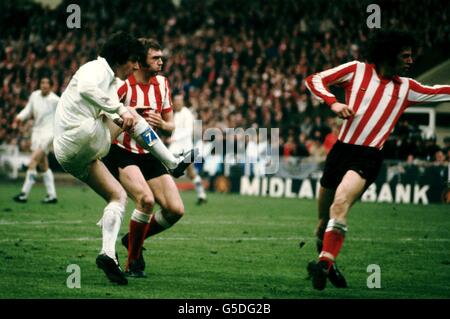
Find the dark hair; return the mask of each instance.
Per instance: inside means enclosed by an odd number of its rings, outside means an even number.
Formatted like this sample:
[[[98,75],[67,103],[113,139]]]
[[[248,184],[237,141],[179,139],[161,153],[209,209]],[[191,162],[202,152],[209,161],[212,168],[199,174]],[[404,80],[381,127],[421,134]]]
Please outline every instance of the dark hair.
[[[150,38],[138,38],[139,42],[142,44],[145,49],[145,57],[146,57],[149,49],[156,50],[154,51],[158,51],[162,50],[162,48],[160,44],[154,39]],[[142,65],[145,67],[148,67],[147,60],[146,58],[142,61]]]
[[[42,70],[41,70],[38,75],[39,85],[43,79],[48,79],[49,81],[50,86],[53,86],[53,82],[52,75],[50,71],[46,69]]]
[[[368,62],[378,65],[386,63],[391,66],[395,65],[399,53],[406,48],[413,48],[416,46],[416,42],[413,36],[409,32],[395,29],[380,29],[370,34],[367,43],[366,54]]]
[[[53,81],[51,77],[47,76],[43,76],[39,78],[39,86],[41,82],[43,79],[48,79],[50,86],[53,86]]]
[[[145,60],[146,53],[144,48],[141,42],[127,33],[120,31],[121,32],[114,33],[104,44],[100,51],[100,56],[106,59],[108,63],[111,67],[116,65],[120,65],[124,64],[128,61],[139,62]]]
[[[138,40],[141,42],[145,49],[146,53],[147,53],[149,49],[155,50],[157,51],[162,50],[162,48],[160,44],[154,39],[150,38],[139,38]]]

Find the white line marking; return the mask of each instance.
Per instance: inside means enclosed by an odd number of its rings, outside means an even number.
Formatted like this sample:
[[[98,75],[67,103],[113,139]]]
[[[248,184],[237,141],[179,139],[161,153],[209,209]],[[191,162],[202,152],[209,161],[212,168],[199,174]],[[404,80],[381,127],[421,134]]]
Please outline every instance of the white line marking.
[[[86,222],[81,220],[63,221],[44,221],[40,220],[30,221],[16,221],[0,220],[0,226],[3,225],[41,225],[60,224],[81,224]]]
[[[315,239],[312,237],[308,238],[296,237],[156,237],[149,239],[152,241],[229,241],[233,242],[238,241],[311,241]],[[358,241],[382,243],[409,242],[413,241],[434,242],[450,242],[450,238],[400,238],[397,240],[381,241],[376,238],[347,238],[346,241],[354,242]],[[68,238],[66,237],[60,238],[35,237],[31,238],[22,239],[22,242],[29,241],[51,242],[66,241],[101,241],[101,237],[76,237]],[[0,242],[17,242],[17,239],[1,239]]]

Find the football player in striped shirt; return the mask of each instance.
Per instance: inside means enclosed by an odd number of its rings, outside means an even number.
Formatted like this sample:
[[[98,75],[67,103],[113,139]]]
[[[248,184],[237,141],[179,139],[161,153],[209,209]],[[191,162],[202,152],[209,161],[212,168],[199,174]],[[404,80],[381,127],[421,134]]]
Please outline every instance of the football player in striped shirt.
[[[319,191],[318,202],[319,221],[316,231],[318,241],[319,261],[309,263],[308,270],[314,288],[320,290],[325,289],[327,278],[337,287],[346,287],[347,283],[336,266],[335,262],[343,243],[347,229],[347,214],[354,203],[377,177],[383,160],[381,149],[402,113],[411,105],[422,103],[450,101],[450,86],[439,85],[431,86],[423,85],[412,79],[403,76],[413,65],[412,50],[415,42],[413,37],[408,33],[396,30],[381,30],[373,33],[368,42],[368,63],[353,61],[322,72],[311,75],[305,79],[306,85],[314,97],[327,104],[340,118],[344,119],[337,142],[333,147],[327,157]],[[340,103],[327,87],[333,85],[341,86],[345,91],[345,103]]]
[[[145,277],[145,263],[142,253],[142,247],[145,239],[167,229],[175,224],[184,215],[184,206],[175,182],[164,165],[153,155],[137,144],[127,132],[122,132],[112,144],[109,154],[102,160],[110,171],[120,182],[135,203],[135,208],[132,214],[129,226],[129,232],[122,239],[122,243],[128,250],[128,258],[125,274],[131,277]],[[132,107],[156,130],[160,130],[169,135],[175,129],[170,86],[167,78],[159,74],[163,66],[163,55],[161,45],[154,39],[139,39],[145,48],[147,54],[145,63],[141,63],[140,68],[134,71],[118,88],[119,99],[127,106]],[[156,202],[162,208],[153,213],[153,211]]]

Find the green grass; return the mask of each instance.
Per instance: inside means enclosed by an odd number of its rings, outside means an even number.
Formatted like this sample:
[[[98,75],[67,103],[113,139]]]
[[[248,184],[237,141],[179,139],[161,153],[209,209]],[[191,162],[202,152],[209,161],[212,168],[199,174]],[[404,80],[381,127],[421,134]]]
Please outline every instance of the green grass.
[[[339,258],[339,264],[350,285],[349,289],[336,289],[329,284],[323,292],[314,291],[306,278],[305,265],[316,256],[313,232],[316,221],[316,202],[307,200],[246,197],[236,195],[210,194],[208,205],[195,207],[195,194],[191,192],[182,193],[186,209],[186,216],[174,227],[146,241],[147,279],[129,279],[129,286],[116,286],[108,282],[102,271],[96,268],[95,259],[101,246],[101,231],[95,224],[102,215],[103,201],[87,187],[75,186],[58,186],[59,203],[51,207],[39,204],[45,193],[41,185],[36,185],[27,204],[15,204],[10,198],[20,190],[19,184],[0,184],[0,298],[409,298],[450,298],[450,218],[448,206],[440,205],[419,206],[358,203],[352,210],[349,219],[349,231]],[[66,287],[67,267],[72,263],[81,267],[81,289],[70,289]],[[368,264],[378,264],[381,268],[381,289],[367,289]],[[130,203],[120,234],[126,233],[132,207]],[[125,249],[117,245],[121,263],[125,262]]]

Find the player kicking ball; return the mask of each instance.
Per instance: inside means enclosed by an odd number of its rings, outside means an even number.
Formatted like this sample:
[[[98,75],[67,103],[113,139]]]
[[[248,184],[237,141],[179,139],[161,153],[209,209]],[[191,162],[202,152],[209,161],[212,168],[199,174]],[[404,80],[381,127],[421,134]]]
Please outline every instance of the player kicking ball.
[[[97,266],[103,270],[111,282],[124,285],[128,282],[118,263],[115,246],[125,210],[127,195],[120,183],[115,179],[99,159],[108,153],[111,143],[122,130],[128,131],[137,142],[162,162],[176,176],[180,176],[186,168],[194,159],[194,151],[189,152],[184,158],[177,158],[170,153],[147,122],[133,110],[126,107],[119,101],[116,89],[116,76],[124,81],[138,65],[138,62],[145,60],[146,51],[138,40],[123,32],[119,32],[111,36],[104,44],[97,59],[89,62],[79,68],[63,93],[59,102],[55,116],[55,136],[53,144],[56,158],[65,170],[88,185],[107,202],[100,222],[102,229],[102,248],[96,260]],[[121,130],[111,119],[119,119],[122,125]]]

